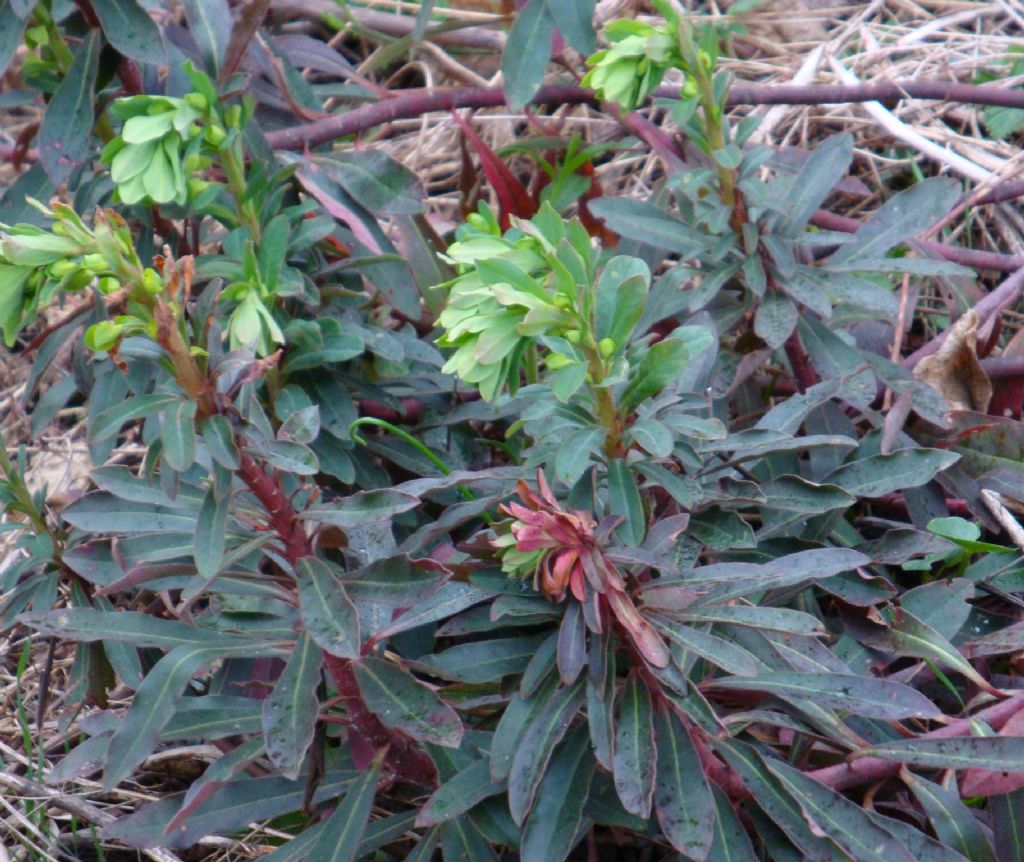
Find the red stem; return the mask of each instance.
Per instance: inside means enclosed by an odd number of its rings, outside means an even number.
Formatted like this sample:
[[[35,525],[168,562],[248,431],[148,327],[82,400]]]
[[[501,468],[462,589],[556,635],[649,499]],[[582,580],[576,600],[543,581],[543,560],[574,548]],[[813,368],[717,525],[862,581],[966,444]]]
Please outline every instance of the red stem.
[[[962,265],[978,269],[991,269],[1007,272],[1014,272],[1024,266],[1024,256],[1008,255],[947,245],[933,240],[918,239],[913,242],[924,251]],[[817,210],[810,220],[813,225],[824,229],[852,233],[856,232],[862,224],[859,220],[831,213],[824,210]],[[996,188],[990,193],[992,200],[987,200],[987,196],[982,198],[982,202],[994,202],[1007,199],[999,195],[1000,189]],[[1024,194],[1024,190],[1019,190],[1019,193]]]
[[[387,750],[385,761],[397,775],[413,783],[431,785],[436,783],[436,772],[430,758],[402,733],[387,728],[367,707],[358,688],[351,660],[340,658],[324,652],[324,662],[346,706],[353,730],[359,734],[376,750]],[[314,549],[301,521],[280,484],[263,470],[249,454],[242,452],[238,474],[267,511],[270,525],[284,543],[287,560],[293,564],[303,557],[313,555]]]
[[[798,334],[795,330],[785,342],[785,351],[788,358],[799,390],[803,393],[817,382],[817,376],[808,355],[802,345]]]
[[[882,84],[850,85],[781,85],[733,84],[727,99],[727,106],[770,104],[815,104],[844,103],[912,98],[1024,108],[1024,90],[990,85],[976,85],[937,81],[896,81]],[[371,104],[337,115],[270,133],[266,138],[275,149],[301,149],[318,145],[395,120],[413,118],[429,112],[468,108],[500,107],[507,103],[501,87],[466,87],[411,90],[386,101]],[[542,87],[532,99],[532,104],[575,104],[596,102],[594,92],[574,85],[559,84]],[[656,92],[659,97],[678,98],[678,88],[662,87]]]

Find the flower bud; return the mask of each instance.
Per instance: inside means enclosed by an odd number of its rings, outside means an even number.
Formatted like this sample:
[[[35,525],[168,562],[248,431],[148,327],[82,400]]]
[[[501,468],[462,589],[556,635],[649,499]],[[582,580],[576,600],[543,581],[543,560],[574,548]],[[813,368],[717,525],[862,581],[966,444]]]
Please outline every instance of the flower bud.
[[[569,309],[572,305],[571,299],[563,294],[556,294],[553,299],[553,303],[556,308],[563,310]]]
[[[83,267],[89,270],[94,274],[108,271],[110,268],[103,254],[93,253],[83,256],[81,263]]]
[[[86,346],[95,351],[100,352],[107,351],[117,343],[122,333],[122,327],[110,321],[103,321],[89,327],[85,335]]]
[[[78,269],[79,265],[71,260],[63,259],[50,264],[47,270],[47,274],[52,278],[57,279],[61,279],[70,273]]]
[[[62,280],[60,286],[63,290],[71,292],[83,289],[90,284],[94,277],[93,273],[86,269],[80,269],[75,272],[70,274]]]
[[[199,111],[204,112],[208,109],[209,103],[207,99],[202,93],[196,92],[190,92],[184,96],[184,101],[192,107]]]
[[[163,280],[157,272],[151,268],[146,268],[143,275],[143,287],[146,292],[151,295],[156,295],[161,293],[164,288]]]
[[[598,345],[598,349],[601,356],[606,359],[613,355],[617,348],[615,341],[612,339],[607,337],[600,340]]]
[[[691,77],[687,77],[681,89],[681,94],[686,100],[697,96],[699,91],[697,83],[695,79]]]
[[[205,127],[204,137],[207,143],[215,147],[220,146],[226,138],[226,133],[224,129],[217,125],[209,125]]]
[[[545,363],[549,370],[555,371],[575,363],[571,358],[563,354],[555,353],[545,358]]]
[[[583,334],[577,329],[573,329],[565,331],[565,338],[572,344],[579,344]]]
[[[700,49],[698,53],[698,58],[701,65],[705,70],[710,72],[713,68],[713,61],[707,51]]]
[[[116,291],[120,288],[120,283],[118,279],[112,276],[107,276],[100,279],[98,283],[98,287],[101,293],[108,295]]]
[[[211,184],[204,180],[193,177],[188,180],[187,183],[189,196],[194,199],[204,191]]]

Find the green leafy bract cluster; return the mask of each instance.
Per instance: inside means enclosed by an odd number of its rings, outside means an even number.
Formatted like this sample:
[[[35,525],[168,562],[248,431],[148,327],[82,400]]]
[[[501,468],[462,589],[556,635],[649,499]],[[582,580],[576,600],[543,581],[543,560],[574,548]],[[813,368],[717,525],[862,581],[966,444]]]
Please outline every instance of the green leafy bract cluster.
[[[93,283],[102,294],[110,294],[119,289],[125,281],[136,276],[148,278],[150,284],[159,277],[150,269],[145,277],[125,221],[114,214],[99,213],[91,229],[68,205],[54,203],[52,210],[33,200],[33,205],[52,222],[49,230],[28,224],[0,227],[0,319],[6,344],[12,347],[19,332],[62,291],[80,291]]]
[[[503,236],[491,212],[483,206],[447,251],[446,258],[463,272],[446,286],[450,294],[438,322],[446,329],[438,345],[457,348],[442,370],[477,386],[485,400],[494,400],[506,386],[516,390],[527,351],[543,336],[554,336],[577,342],[581,335],[580,287],[592,281],[596,257],[589,235],[578,221],[565,222],[550,206],[545,206],[534,220],[519,220]]]
[[[195,89],[183,97],[144,94],[114,100],[110,111],[124,123],[120,133],[107,144],[100,159],[109,164],[111,177],[116,185],[118,197],[125,204],[147,203],[184,205],[190,196],[195,199],[210,184],[193,175],[212,164],[211,154],[231,145],[236,130],[244,124],[246,106],[235,104],[223,109],[215,88],[208,76],[186,63],[184,69]]]

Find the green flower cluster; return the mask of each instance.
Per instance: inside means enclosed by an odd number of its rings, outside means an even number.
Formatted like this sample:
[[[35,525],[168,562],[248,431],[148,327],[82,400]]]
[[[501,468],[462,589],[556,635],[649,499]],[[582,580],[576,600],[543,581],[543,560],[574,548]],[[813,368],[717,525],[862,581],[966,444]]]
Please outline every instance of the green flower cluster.
[[[677,25],[669,24],[658,26],[630,19],[617,19],[605,26],[604,33],[610,44],[608,49],[596,53],[586,60],[590,69],[581,81],[583,85],[593,88],[602,99],[616,103],[626,110],[632,110],[644,102],[655,90],[669,68],[679,64]]]
[[[565,222],[548,204],[531,221],[519,220],[503,236],[492,213],[484,205],[479,213],[470,216],[457,241],[448,248],[446,259],[461,270],[460,276],[442,286],[449,289],[448,301],[438,321],[445,330],[438,345],[457,348],[442,370],[478,387],[484,399],[493,401],[506,385],[515,391],[527,350],[543,337],[577,338],[588,311],[577,307],[586,292],[580,290],[593,279],[595,254],[588,234],[579,221]]]
[[[0,322],[7,347],[13,346],[19,331],[61,291],[76,291],[94,283],[103,294],[119,289],[127,273],[136,269],[141,271],[127,225],[115,215],[109,218],[99,214],[93,228],[89,228],[70,207],[58,203],[51,209],[29,198],[31,203],[53,221],[50,231],[26,223],[12,226],[0,225]]]
[[[205,132],[198,123],[209,104],[201,93],[190,93],[184,98],[147,95],[139,95],[117,100],[111,107],[112,112],[124,122],[121,134],[109,142],[100,158],[111,165],[111,176],[117,187],[118,195],[125,204],[143,202],[184,204],[188,197],[188,174],[202,166],[201,145],[212,136],[223,139],[224,131],[215,125],[207,126]]]

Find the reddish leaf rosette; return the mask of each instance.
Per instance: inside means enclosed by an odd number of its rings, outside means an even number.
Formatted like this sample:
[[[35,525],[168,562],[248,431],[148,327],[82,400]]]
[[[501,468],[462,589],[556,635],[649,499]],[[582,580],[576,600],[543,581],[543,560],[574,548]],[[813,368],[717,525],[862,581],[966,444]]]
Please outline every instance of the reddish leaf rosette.
[[[670,654],[662,638],[640,614],[629,595],[626,578],[604,553],[602,538],[609,531],[589,513],[580,510],[563,508],[552,492],[542,471],[537,472],[537,493],[522,479],[517,484],[518,503],[514,501],[500,507],[500,511],[511,519],[491,544],[500,552],[504,572],[522,578],[533,576],[535,588],[552,601],[565,601],[567,591],[579,602],[603,606],[629,635],[637,649],[646,660],[656,667],[666,667],[670,660]],[[603,614],[594,614],[592,618],[599,621]]]

